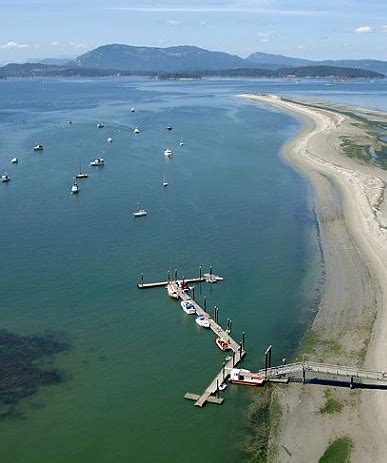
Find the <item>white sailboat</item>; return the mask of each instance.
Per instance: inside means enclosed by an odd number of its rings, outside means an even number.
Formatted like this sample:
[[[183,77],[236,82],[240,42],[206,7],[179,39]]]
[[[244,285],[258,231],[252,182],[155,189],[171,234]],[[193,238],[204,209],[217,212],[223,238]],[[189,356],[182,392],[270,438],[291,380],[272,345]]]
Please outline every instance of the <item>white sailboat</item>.
[[[15,157],[11,159],[11,163],[13,164],[17,164],[18,162],[18,157]]]
[[[168,181],[167,181],[165,172],[164,171],[163,186],[166,187],[168,186]]]
[[[88,178],[88,174],[84,172],[82,172],[81,166],[81,162],[79,166],[79,171],[75,176],[75,178],[80,179]]]

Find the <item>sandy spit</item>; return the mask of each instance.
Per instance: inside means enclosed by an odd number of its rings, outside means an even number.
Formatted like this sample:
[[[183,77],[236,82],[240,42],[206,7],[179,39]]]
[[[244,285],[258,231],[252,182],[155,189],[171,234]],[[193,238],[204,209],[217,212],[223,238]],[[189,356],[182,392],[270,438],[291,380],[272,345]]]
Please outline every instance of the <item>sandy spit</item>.
[[[354,160],[344,154],[341,147],[342,137],[358,140],[367,135],[350,115],[342,114],[333,104],[323,107],[269,95],[241,95],[241,96],[292,114],[302,121],[302,131],[283,148],[283,155],[287,161],[309,179],[313,186],[315,207],[320,227],[326,274],[326,282],[322,299],[312,330],[319,340],[309,358],[349,365],[363,365],[379,371],[387,371],[387,227],[387,208],[384,202],[384,193],[387,171]],[[319,411],[324,404],[326,387],[293,385],[276,389],[283,411],[279,434],[273,438],[272,461],[317,463],[331,441],[342,436],[349,436],[354,444],[350,462],[385,462],[387,453],[387,391],[372,391],[331,388],[331,394],[342,406],[342,412],[324,415]]]

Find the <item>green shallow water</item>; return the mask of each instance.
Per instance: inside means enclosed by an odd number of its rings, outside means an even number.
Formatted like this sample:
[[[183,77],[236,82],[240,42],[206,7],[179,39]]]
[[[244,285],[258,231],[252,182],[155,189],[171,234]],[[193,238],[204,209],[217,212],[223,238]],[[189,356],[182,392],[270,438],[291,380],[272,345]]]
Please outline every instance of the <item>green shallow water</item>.
[[[215,83],[164,84],[138,80],[55,81],[26,81],[0,83],[0,169],[8,169],[13,179],[8,185],[0,185],[1,327],[20,334],[40,333],[46,330],[60,333],[71,345],[71,350],[51,360],[53,366],[63,370],[67,380],[58,385],[40,388],[38,393],[17,404],[24,419],[0,420],[0,440],[4,462],[127,462],[214,461],[235,462],[241,460],[240,444],[246,432],[246,409],[255,392],[232,386],[225,391],[226,404],[198,409],[182,398],[187,391],[201,392],[221,366],[224,355],[216,349],[213,335],[197,326],[162,289],[139,291],[135,286],[142,270],[146,280],[166,279],[167,270],[179,269],[180,275],[190,276],[212,264],[225,281],[215,286],[203,285],[195,289],[198,302],[206,295],[208,307],[218,304],[222,321],[231,318],[236,339],[245,330],[248,354],[244,365],[252,370],[262,365],[263,350],[273,343],[275,361],[292,354],[310,316],[320,264],[306,182],[278,158],[281,144],[299,129],[294,119],[236,98],[234,88]],[[72,177],[80,162],[91,176],[80,183],[81,191],[76,198],[69,194]],[[138,200],[148,211],[147,218],[135,220],[131,215]],[[99,170],[87,167],[88,162],[101,153],[107,164]],[[46,147],[42,154],[32,152],[31,147],[37,140]],[[169,162],[162,154],[165,147],[171,147],[175,154]],[[19,165],[9,166],[10,153],[18,153]],[[128,128],[138,125],[142,132],[135,137]],[[163,190],[162,181],[165,170],[170,186]],[[96,122],[105,122],[104,130],[97,130]],[[184,147],[179,147],[180,133],[184,136]],[[170,123],[175,129],[170,133],[164,128]]]

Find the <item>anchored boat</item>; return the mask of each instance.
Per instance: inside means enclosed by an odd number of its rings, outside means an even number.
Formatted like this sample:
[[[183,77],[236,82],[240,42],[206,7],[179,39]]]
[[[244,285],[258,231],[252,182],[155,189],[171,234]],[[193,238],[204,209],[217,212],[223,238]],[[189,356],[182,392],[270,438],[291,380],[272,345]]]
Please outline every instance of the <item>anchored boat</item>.
[[[90,162],[90,166],[103,166],[104,164],[104,159],[102,158],[98,158],[94,160],[95,161]]]
[[[8,173],[6,172],[5,172],[1,175],[0,180],[1,178],[1,182],[5,183],[9,182],[11,178],[10,177]]]
[[[43,151],[44,148],[43,145],[39,144],[36,144],[33,148],[34,151]]]

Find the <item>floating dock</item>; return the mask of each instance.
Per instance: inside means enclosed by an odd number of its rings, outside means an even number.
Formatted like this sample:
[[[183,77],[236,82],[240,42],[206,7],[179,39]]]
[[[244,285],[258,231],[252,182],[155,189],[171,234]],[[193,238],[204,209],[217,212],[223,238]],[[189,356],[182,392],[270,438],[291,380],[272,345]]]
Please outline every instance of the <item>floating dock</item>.
[[[225,340],[229,345],[231,350],[230,355],[224,363],[222,368],[216,375],[207,387],[202,394],[187,392],[183,398],[194,401],[196,406],[203,407],[207,402],[217,404],[222,404],[224,399],[219,397],[219,389],[227,380],[230,374],[231,369],[238,365],[246,354],[244,347],[244,332],[240,343],[236,342],[231,335],[231,320],[226,330],[221,327],[218,322],[218,309],[215,307],[214,319],[207,313],[206,308],[201,307],[187,292],[187,286],[196,283],[206,282],[209,283],[216,283],[224,279],[220,276],[216,275],[212,273],[212,268],[209,273],[205,273],[196,278],[187,278],[177,279],[177,271],[175,271],[175,279],[173,280],[162,281],[151,283],[144,283],[142,274],[141,276],[141,282],[136,286],[140,289],[144,289],[161,287],[165,287],[175,294],[177,300],[188,301],[193,305],[196,311],[197,315],[203,315],[209,322],[210,328],[216,336]]]

